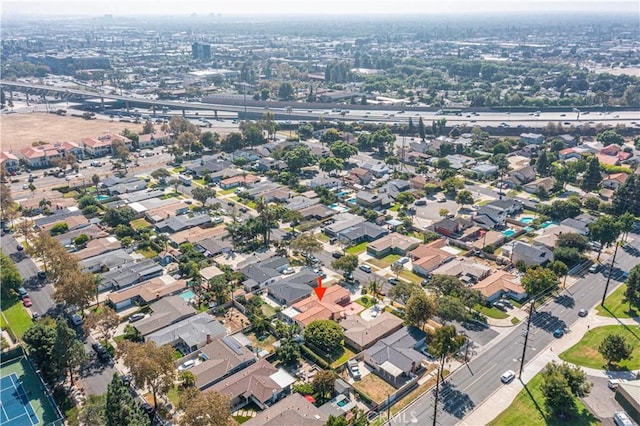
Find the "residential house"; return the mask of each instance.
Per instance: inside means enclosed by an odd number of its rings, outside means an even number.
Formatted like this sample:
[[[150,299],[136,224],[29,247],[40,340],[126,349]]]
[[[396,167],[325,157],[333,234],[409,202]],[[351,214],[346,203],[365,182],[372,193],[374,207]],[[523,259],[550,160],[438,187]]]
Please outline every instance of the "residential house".
[[[218,321],[208,313],[204,312],[190,317],[147,335],[144,340],[154,342],[158,347],[166,345],[169,345],[175,348],[185,355],[193,352],[209,343],[213,340],[226,335],[226,328]]]
[[[304,269],[299,272],[267,284],[268,294],[269,296],[283,306],[289,306],[307,297],[313,292],[313,288],[318,285],[318,275],[308,269]]]
[[[408,180],[393,179],[389,181],[384,185],[382,187],[378,188],[378,192],[382,194],[387,194],[391,198],[395,200],[396,197],[399,193],[411,190],[410,189],[410,185]]]
[[[240,175],[221,180],[219,183],[220,188],[224,190],[234,188],[238,186],[242,186],[247,187],[252,185],[258,182],[260,182],[261,178],[255,175],[248,174],[244,176]]]
[[[198,353],[199,357],[202,361],[190,369],[196,380],[195,384],[197,388],[203,391],[223,380],[246,368],[256,362],[257,358],[251,350],[242,344],[233,336],[221,336],[214,338],[204,346],[199,349]]]
[[[355,181],[361,185],[368,185],[374,179],[373,173],[369,170],[359,167],[357,167],[349,171],[349,176],[355,178]]]
[[[484,164],[480,164],[476,166],[471,169],[476,175],[480,179],[486,179],[497,175],[498,171],[498,167],[492,164],[486,163]]]
[[[486,247],[490,246],[494,248],[500,247],[507,237],[501,232],[493,230],[481,230],[478,234],[477,238],[472,245],[475,249],[482,250]]]
[[[544,135],[535,133],[521,133],[520,138],[521,142],[523,142],[528,145],[534,144],[535,145],[539,145],[543,143],[545,139]]]
[[[238,159],[242,159],[246,161],[247,162],[254,162],[260,159],[260,157],[255,151],[249,150],[237,150],[233,152],[230,155],[232,162]]]
[[[144,337],[154,332],[163,328],[179,322],[189,317],[193,316],[196,312],[194,308],[189,305],[179,296],[168,296],[150,305],[152,312],[150,316],[132,324],[140,333]]]
[[[448,160],[450,164],[449,167],[455,170],[468,169],[472,167],[476,164],[476,160],[474,158],[458,154],[450,154],[444,157],[444,158]],[[432,164],[438,161],[438,158],[432,158]]]
[[[611,174],[602,180],[601,185],[602,187],[607,189],[616,190],[625,183],[629,175],[625,173],[615,173]]]
[[[403,327],[389,336],[380,340],[371,347],[364,351],[364,362],[368,365],[380,376],[395,387],[399,387],[421,370],[425,356],[418,350],[425,345],[426,333],[416,327],[411,326],[407,327]]]
[[[373,209],[377,210],[382,209],[389,207],[391,201],[389,197],[385,194],[379,193],[375,193],[363,190],[356,193],[356,202],[358,206],[368,209]]]
[[[407,236],[393,232],[385,236],[370,243],[367,247],[367,252],[377,258],[381,258],[391,253],[403,256],[409,251],[415,249],[420,244],[420,240],[416,238]]]
[[[232,242],[228,240],[221,237],[212,237],[196,241],[195,244],[197,250],[201,250],[205,257],[215,257],[221,254],[227,254],[232,252],[233,248]]]
[[[374,319],[368,321],[357,315],[351,315],[346,317],[340,324],[344,330],[344,342],[358,353],[374,345],[377,341],[390,335],[401,328],[403,324],[403,320],[388,312],[383,312]]]
[[[207,227],[205,228],[198,226],[174,233],[169,236],[169,242],[173,247],[178,248],[180,244],[187,242],[192,242],[192,243],[209,238],[216,238],[221,239],[226,233],[226,229],[224,223],[214,227]]]
[[[184,291],[187,287],[187,280],[179,280],[167,275],[161,275],[139,285],[129,286],[120,290],[111,292],[107,295],[107,299],[116,311],[120,311],[128,308],[135,304],[148,304],[167,296],[175,295]]]
[[[304,328],[312,322],[316,320],[325,320],[329,319],[337,321],[344,315],[345,310],[345,306],[351,302],[349,290],[339,285],[332,285],[325,290],[322,300],[319,300],[315,293],[292,305],[292,307],[282,312],[287,317],[289,321],[294,321]]]
[[[275,256],[267,259],[256,262],[255,260],[239,269],[245,277],[243,284],[245,291],[250,292],[254,291],[274,282],[281,277],[283,271],[290,266],[289,265],[288,259],[280,256]]]
[[[473,221],[479,226],[485,229],[495,229],[500,228],[504,226],[506,222],[507,214],[505,210],[498,207],[493,206],[489,205],[485,205],[480,208],[475,216],[473,216]]]
[[[488,302],[492,302],[503,297],[509,297],[519,301],[525,298],[527,294],[519,279],[505,271],[499,270],[493,273],[476,284],[472,286],[472,289],[477,290],[485,297]]]
[[[52,228],[59,224],[66,223],[68,227],[68,230],[72,230],[71,231],[84,228],[90,225],[89,220],[85,216],[81,215],[71,215],[57,222],[52,222],[47,224],[43,224],[38,227],[39,229],[48,233],[52,230]]]
[[[555,183],[555,179],[552,177],[544,177],[546,178],[541,178],[534,181],[523,186],[523,190],[529,193],[533,194],[537,194],[540,190],[541,186],[547,193],[551,192]]]
[[[80,266],[83,271],[92,273],[103,272],[118,268],[126,264],[133,263],[133,257],[123,249],[119,249],[111,252],[106,253],[83,260],[79,262]],[[99,291],[103,291],[111,288],[111,285],[103,284],[99,286]]]
[[[15,172],[19,170],[19,160],[17,156],[10,152],[0,151],[0,165],[4,166],[5,170],[10,173]]]
[[[323,221],[327,219],[336,214],[336,211],[324,205],[320,204],[317,204],[297,211],[302,215],[303,220],[308,220],[313,219]]]
[[[453,219],[445,218],[441,220],[432,224],[431,226],[434,232],[438,233],[444,236],[449,237],[456,238],[461,235],[463,231],[473,226],[473,222],[464,219],[458,218]]]
[[[556,139],[562,141],[564,145],[570,148],[576,146],[579,140],[579,137],[568,134],[564,134],[556,137]]]
[[[253,167],[253,169],[261,173],[265,173],[271,170],[281,171],[287,169],[288,167],[287,163],[281,160],[276,160],[270,157],[265,157],[258,160]]]
[[[571,232],[577,233],[585,236],[589,234],[588,224],[596,220],[593,216],[584,214],[582,214],[575,218],[568,218],[560,222],[560,225],[570,228],[572,230]]]
[[[111,236],[108,232],[102,229],[98,225],[90,224],[89,226],[71,231],[61,234],[54,236],[55,239],[59,241],[62,246],[66,246],[72,244],[73,242],[79,235],[84,234],[88,236],[90,240],[97,239],[105,238]]]
[[[509,257],[512,263],[516,264],[521,261],[525,263],[528,266],[546,265],[549,262],[553,260],[553,252],[544,246],[534,246],[518,241],[512,242],[514,243],[503,246],[503,256]]]
[[[124,264],[116,268],[112,268],[108,271],[102,273],[103,283],[106,288],[112,288],[116,290],[122,289],[133,285],[138,284],[162,275],[163,271],[162,267],[153,261],[153,259],[144,259],[140,261]],[[118,250],[104,254],[107,255],[118,252]]]
[[[111,134],[98,137],[99,138],[86,138],[82,140],[83,147],[88,156],[94,158],[101,157],[113,154],[113,143],[117,141],[122,141],[129,150],[133,149],[132,141],[129,139],[123,136],[115,134]]]
[[[390,173],[390,169],[382,160],[374,164],[366,162],[359,164],[361,168],[371,171],[376,178],[381,178]]]
[[[553,251],[559,236],[562,234],[575,233],[576,230],[572,227],[560,224],[558,225],[548,226],[540,231],[539,235],[536,236],[533,241],[534,245],[543,246],[547,248],[551,251]]]
[[[286,207],[290,210],[299,211],[315,205],[320,203],[320,200],[317,198],[309,198],[305,196],[296,196],[291,198],[286,201]]]
[[[343,230],[338,233],[337,238],[346,245],[354,245],[363,242],[372,242],[388,234],[389,230],[383,227],[369,222],[363,222]]]
[[[579,159],[583,156],[580,156],[582,155],[572,148],[565,148],[567,149],[563,149],[558,152],[558,158],[563,161],[567,160],[571,158]]]
[[[170,218],[176,216],[185,214],[189,212],[189,205],[183,201],[172,198],[164,200],[158,199],[145,200],[148,201],[153,201],[153,203],[132,203],[128,206],[138,213],[144,213],[145,218],[152,223],[156,223]],[[154,205],[158,205],[149,209],[144,205]]]
[[[434,270],[455,258],[453,254],[441,249],[445,244],[445,240],[440,239],[427,244],[422,244],[410,252],[410,256],[412,260],[412,268],[413,272],[421,276],[426,277]]]
[[[109,236],[105,238],[97,238],[88,241],[85,247],[73,253],[74,256],[79,260],[83,260],[119,249],[123,246],[116,237]]]
[[[318,187],[323,187],[327,189],[339,188],[342,185],[342,181],[340,179],[331,177],[315,177],[309,181],[309,185],[312,190]]]
[[[187,215],[183,215],[169,218],[169,219],[161,221],[155,224],[156,232],[167,232],[171,234],[187,229],[199,226],[203,226],[210,225],[212,222],[210,216],[201,214],[191,217]]]
[[[244,423],[244,426],[285,426],[289,425],[304,426],[324,426],[329,417],[319,409],[315,407],[309,400],[299,393],[293,393],[291,394]]]
[[[515,181],[516,185],[524,185],[534,181],[536,178],[536,172],[534,166],[526,166],[519,169],[512,171],[510,175]]]
[[[275,367],[265,359],[263,359],[217,383],[205,391],[214,391],[231,398],[231,412],[235,411],[245,406],[251,402],[255,403],[260,409],[264,409],[276,403],[277,401],[291,393],[291,388],[296,379],[289,374],[284,369]]]
[[[325,226],[323,232],[327,235],[331,237],[337,237],[338,234],[344,230],[364,222],[366,219],[359,215],[355,215],[351,213],[341,213],[334,216],[333,219],[334,223],[329,225]]]
[[[482,264],[476,262],[472,259],[466,258],[456,258],[442,265],[431,272],[434,275],[450,275],[458,278],[465,283],[470,285],[470,284],[478,282],[483,279],[491,273],[491,268]]]
[[[417,175],[415,176],[410,178],[409,181],[410,188],[416,190],[423,190],[428,181],[426,177],[421,175]]]

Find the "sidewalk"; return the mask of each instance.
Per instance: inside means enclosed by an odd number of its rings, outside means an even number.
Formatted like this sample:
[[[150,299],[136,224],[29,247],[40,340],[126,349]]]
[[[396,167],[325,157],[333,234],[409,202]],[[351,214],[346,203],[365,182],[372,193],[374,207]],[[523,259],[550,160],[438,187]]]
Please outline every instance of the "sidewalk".
[[[524,369],[521,382],[517,379],[508,384],[501,387],[457,425],[473,425],[486,424],[493,420],[496,416],[509,407],[520,391],[524,388],[523,383],[527,383],[550,362],[563,362],[558,355],[578,343],[589,329],[607,325],[640,325],[640,318],[614,318],[597,316],[595,308],[589,311],[587,316],[578,320],[570,330],[561,338],[553,342],[537,354]],[[590,376],[608,378],[628,378],[629,371],[607,371],[584,367],[580,367]]]

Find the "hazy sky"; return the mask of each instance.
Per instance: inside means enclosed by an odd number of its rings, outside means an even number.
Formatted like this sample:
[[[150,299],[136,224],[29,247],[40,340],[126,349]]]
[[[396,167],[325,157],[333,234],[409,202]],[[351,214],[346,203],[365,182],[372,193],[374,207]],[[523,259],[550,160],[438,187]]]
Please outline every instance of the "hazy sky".
[[[569,11],[574,12],[635,13],[640,14],[640,2],[635,0],[394,0],[226,0],[67,0],[1,0],[2,15],[6,17],[17,15],[100,15],[104,14],[123,15],[166,15],[173,14],[186,15],[194,13],[205,15],[212,13],[220,13],[224,15],[239,15],[344,14],[426,14],[457,13],[534,12],[539,13]]]

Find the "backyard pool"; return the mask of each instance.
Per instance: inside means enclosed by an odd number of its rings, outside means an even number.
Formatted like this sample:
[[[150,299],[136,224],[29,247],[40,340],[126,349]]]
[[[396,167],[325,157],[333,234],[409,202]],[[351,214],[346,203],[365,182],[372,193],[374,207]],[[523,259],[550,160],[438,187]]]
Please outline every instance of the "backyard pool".
[[[180,297],[184,299],[183,300],[187,301],[191,300],[195,298],[195,294],[192,290],[188,290],[180,294]]]
[[[532,217],[522,217],[518,220],[522,223],[528,224],[532,222],[535,219]]]
[[[356,204],[357,201],[355,197],[354,197],[352,198],[351,198],[345,201],[348,203],[351,204]]]
[[[535,229],[529,226],[525,227],[524,230],[526,232],[530,232],[534,230]]]
[[[546,228],[552,225],[556,225],[557,223],[553,221],[547,221],[541,224],[541,228]]]
[[[110,196],[101,194],[100,195],[96,195],[95,198],[98,201],[103,201],[108,199],[111,198]]]
[[[341,198],[342,197],[347,195],[351,192],[347,191],[341,191],[337,193],[337,196]]]
[[[509,237],[515,234],[516,232],[516,231],[512,229],[508,229],[504,231],[501,232],[506,236]]]
[[[340,212],[345,212],[349,210],[347,207],[343,206],[342,206],[338,203],[332,203],[334,204],[330,204],[329,207],[334,210]]]

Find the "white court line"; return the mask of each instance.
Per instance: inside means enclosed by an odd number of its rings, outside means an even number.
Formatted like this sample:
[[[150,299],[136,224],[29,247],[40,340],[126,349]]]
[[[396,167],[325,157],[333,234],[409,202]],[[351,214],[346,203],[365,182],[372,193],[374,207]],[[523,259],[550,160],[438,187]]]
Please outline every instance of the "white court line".
[[[31,419],[31,415],[29,415],[29,411],[27,409],[25,404],[21,401],[24,412],[22,415],[16,417],[14,418],[19,418],[23,416],[23,415],[27,415],[32,426],[38,424],[39,420],[35,411],[31,405],[30,400],[29,402],[28,397],[21,385],[22,394],[26,397],[27,397],[27,403],[30,407],[34,414],[38,420],[38,422],[34,423]],[[16,386],[16,382],[14,381],[13,377],[16,373],[12,373],[9,377],[17,393],[21,393],[19,392],[18,391],[18,386]]]
[[[3,404],[0,404],[0,408],[2,408],[2,412],[3,412],[5,417],[7,420],[8,421],[10,420],[7,413],[6,412],[4,408]]]

